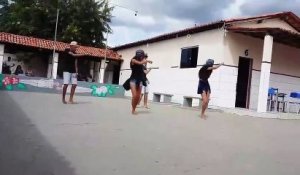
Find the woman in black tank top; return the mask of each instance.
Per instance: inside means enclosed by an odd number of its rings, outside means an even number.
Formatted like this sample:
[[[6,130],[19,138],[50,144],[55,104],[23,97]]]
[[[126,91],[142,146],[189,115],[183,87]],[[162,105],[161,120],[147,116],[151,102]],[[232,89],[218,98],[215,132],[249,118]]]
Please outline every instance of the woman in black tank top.
[[[131,92],[132,92],[132,114],[136,115],[136,108],[139,102],[140,97],[141,95],[142,85],[146,85],[146,82],[144,68],[144,64],[148,63],[152,64],[152,61],[145,59],[145,54],[143,50],[137,50],[136,53],[135,57],[132,58],[130,64],[131,69],[132,71],[131,75],[129,79]]]
[[[134,83],[136,86],[137,87],[141,84],[145,84],[146,78],[145,80],[144,69],[143,63],[142,65],[135,63],[132,62],[135,61],[143,61],[136,57],[132,58],[132,59],[130,63],[130,65],[132,72],[130,78],[130,83]]]
[[[214,66],[214,60],[210,59],[209,58],[206,62],[206,63],[199,71],[199,82],[197,94],[201,94],[202,98],[201,118],[204,119],[206,119],[205,112],[208,107],[208,105],[210,98],[211,91],[210,86],[208,80],[214,70],[219,68],[219,67],[224,64],[222,63],[216,66]]]

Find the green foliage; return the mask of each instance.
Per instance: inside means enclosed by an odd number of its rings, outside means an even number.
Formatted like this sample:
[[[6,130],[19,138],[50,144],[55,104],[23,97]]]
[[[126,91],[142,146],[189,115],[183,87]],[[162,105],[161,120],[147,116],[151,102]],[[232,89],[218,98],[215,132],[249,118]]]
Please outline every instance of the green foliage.
[[[57,37],[58,41],[68,42],[75,40],[84,45],[99,47],[104,46],[103,44],[104,38],[103,33],[112,31],[108,23],[111,22],[111,13],[113,8],[108,6],[105,0],[46,0],[12,0],[10,4],[7,0],[0,0],[0,31],[49,39],[53,40],[55,28],[57,9],[61,10],[60,11],[58,25]]]

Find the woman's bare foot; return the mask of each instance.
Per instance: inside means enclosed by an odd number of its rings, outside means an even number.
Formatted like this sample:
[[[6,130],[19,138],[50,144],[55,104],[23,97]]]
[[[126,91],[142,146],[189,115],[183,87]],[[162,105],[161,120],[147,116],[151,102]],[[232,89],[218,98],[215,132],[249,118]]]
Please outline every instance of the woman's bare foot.
[[[200,118],[206,120],[207,119],[206,115],[202,114],[201,113]]]
[[[132,115],[137,115],[137,112],[136,111],[132,111]]]
[[[151,109],[147,106],[144,106],[144,108],[149,109]]]
[[[76,104],[73,100],[69,100],[69,104]]]
[[[204,119],[207,120],[208,116],[206,114]]]
[[[64,99],[63,102],[62,100],[63,104],[67,104],[67,103]]]

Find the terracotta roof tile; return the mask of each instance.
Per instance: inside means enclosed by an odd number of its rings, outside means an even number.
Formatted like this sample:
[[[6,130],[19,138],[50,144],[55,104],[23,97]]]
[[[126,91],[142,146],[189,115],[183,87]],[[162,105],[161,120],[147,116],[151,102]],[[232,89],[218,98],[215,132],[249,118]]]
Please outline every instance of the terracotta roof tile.
[[[54,41],[31,37],[26,36],[18,35],[2,32],[0,32],[0,43],[4,43],[15,44],[25,46],[50,50],[54,50]],[[97,48],[93,47],[81,46],[78,49],[78,53],[93,57],[104,58],[105,56],[105,49]],[[112,50],[108,49],[107,52],[107,59],[120,60],[122,60],[120,55]],[[55,42],[56,44],[55,46],[57,51],[60,52],[64,51],[65,49],[69,47],[69,44],[61,42]]]

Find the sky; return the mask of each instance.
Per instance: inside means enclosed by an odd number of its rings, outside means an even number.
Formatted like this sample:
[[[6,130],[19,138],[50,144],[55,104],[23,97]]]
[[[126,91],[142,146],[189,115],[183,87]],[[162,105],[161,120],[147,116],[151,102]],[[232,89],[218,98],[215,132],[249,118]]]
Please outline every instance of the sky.
[[[108,35],[108,46],[116,46],[153,37],[158,35],[183,29],[197,25],[218,21],[218,20],[260,15],[277,12],[287,11],[291,11],[300,16],[300,0],[109,0],[109,4],[115,7],[112,14],[113,16],[111,26],[113,33]],[[134,11],[138,11],[138,12],[136,17]]]

